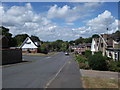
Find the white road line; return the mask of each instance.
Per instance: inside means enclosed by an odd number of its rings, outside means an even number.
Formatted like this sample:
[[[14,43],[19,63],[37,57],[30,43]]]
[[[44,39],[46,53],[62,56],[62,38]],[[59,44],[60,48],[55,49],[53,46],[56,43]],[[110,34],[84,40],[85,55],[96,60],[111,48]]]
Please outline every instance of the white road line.
[[[52,58],[50,57],[45,57],[48,58]]]
[[[58,75],[67,63],[68,61],[65,62],[65,63],[59,70],[52,79],[48,81],[48,82],[45,86],[45,88],[49,88],[48,87],[52,82]]]

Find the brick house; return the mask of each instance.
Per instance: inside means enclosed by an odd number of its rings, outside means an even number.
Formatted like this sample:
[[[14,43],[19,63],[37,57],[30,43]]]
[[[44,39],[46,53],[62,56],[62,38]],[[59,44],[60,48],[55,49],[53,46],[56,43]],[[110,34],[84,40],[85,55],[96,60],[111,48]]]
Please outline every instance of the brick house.
[[[86,50],[90,50],[91,46],[91,43],[82,43],[84,44],[80,44],[72,47],[72,49],[73,49],[75,53],[84,54]]]
[[[93,55],[95,51],[96,52],[101,51],[104,57],[106,55],[108,57],[112,58],[116,61],[119,61],[120,60],[119,56],[120,58],[120,40],[114,40],[114,39],[111,34],[103,34],[99,35],[99,38],[94,38],[92,39],[91,50]]]

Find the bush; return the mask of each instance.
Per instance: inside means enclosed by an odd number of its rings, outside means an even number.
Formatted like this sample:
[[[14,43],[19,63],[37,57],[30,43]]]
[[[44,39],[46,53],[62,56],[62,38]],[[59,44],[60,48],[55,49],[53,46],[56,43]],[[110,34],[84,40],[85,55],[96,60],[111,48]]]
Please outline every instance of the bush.
[[[82,69],[90,69],[89,65],[84,63],[79,63],[79,68]]]
[[[39,48],[41,53],[48,54],[48,50],[45,48]]]
[[[88,57],[89,66],[94,70],[107,70],[107,68],[106,57],[102,56],[102,54],[100,53],[96,53],[92,56]]]
[[[108,63],[108,69],[109,71],[113,71],[120,72],[120,61],[116,62],[112,60],[111,59]]]
[[[92,52],[90,50],[86,50],[85,53],[85,57],[87,58],[92,55]]]
[[[77,54],[76,56],[76,60],[79,64],[79,68],[84,69],[89,69],[89,67],[88,63],[87,58],[81,55]]]
[[[87,59],[81,55],[77,55],[76,58],[76,60],[80,63],[84,63]]]

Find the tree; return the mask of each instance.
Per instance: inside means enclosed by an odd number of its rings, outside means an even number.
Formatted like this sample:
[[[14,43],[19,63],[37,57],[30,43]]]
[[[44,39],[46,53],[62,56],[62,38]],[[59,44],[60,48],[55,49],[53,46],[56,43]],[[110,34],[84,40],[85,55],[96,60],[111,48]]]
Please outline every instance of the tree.
[[[47,45],[46,43],[43,43],[40,48],[39,48],[41,53],[48,54],[48,50]]]
[[[14,37],[14,38],[16,41],[16,46],[20,46],[28,36],[27,34],[19,34]]]
[[[94,34],[93,36],[92,34],[92,38],[99,38],[99,35],[98,34]]]
[[[80,38],[75,40],[75,45],[77,45],[84,42],[82,41],[84,40],[81,36]]]
[[[69,44],[73,46],[75,43],[75,41],[70,41]]]
[[[13,37],[12,39],[12,35],[13,34],[9,33],[9,29],[4,27],[5,26],[1,26],[0,28],[0,32],[3,32],[1,33],[0,33],[1,35],[5,35],[8,39],[9,40],[8,43],[9,47],[11,47],[15,46],[16,42],[16,41]]]
[[[119,30],[117,31],[116,32],[112,34],[113,39],[116,40],[120,41],[120,31]]]

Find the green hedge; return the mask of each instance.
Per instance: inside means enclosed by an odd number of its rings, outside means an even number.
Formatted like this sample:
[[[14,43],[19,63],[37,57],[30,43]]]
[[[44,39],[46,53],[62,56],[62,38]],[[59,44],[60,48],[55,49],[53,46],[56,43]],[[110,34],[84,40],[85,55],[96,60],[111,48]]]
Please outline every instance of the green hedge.
[[[94,70],[107,70],[108,68],[107,69],[106,57],[102,56],[102,54],[101,53],[97,53],[89,57],[88,58],[89,66]]]

